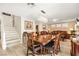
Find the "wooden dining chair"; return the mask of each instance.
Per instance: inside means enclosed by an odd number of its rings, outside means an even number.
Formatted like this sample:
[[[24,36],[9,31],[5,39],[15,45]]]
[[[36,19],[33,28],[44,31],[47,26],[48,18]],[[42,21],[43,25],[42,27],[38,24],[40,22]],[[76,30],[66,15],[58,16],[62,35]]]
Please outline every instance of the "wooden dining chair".
[[[46,51],[46,53],[52,55],[50,56],[55,55],[60,51],[60,34],[57,34],[56,37],[47,44],[44,46],[44,48]],[[53,42],[53,40],[54,40],[54,41]]]
[[[36,42],[35,43],[32,39],[32,34],[30,33],[25,33],[24,31],[24,36],[22,37],[26,37],[23,39],[23,44],[25,48],[27,57],[29,54],[30,54],[34,56],[34,55],[42,53],[41,52],[42,47],[40,43]],[[33,44],[36,43],[38,44]],[[25,38],[27,37],[27,39]],[[27,50],[26,51],[26,49],[27,49]],[[39,51],[40,51],[40,52],[39,53]],[[30,52],[32,53],[29,53]]]
[[[22,36],[22,40],[23,46],[23,50],[25,54],[26,56],[27,54],[27,50],[28,52],[27,46],[27,42],[29,38],[28,37],[28,33],[26,32],[24,32]]]
[[[52,41],[51,41],[46,45],[44,47],[45,52],[43,53],[47,54],[50,54],[52,56],[53,53],[54,55],[54,46]]]
[[[48,42],[48,43],[43,46],[44,52],[44,54],[50,54],[52,56],[53,53],[54,55],[54,41],[49,39],[52,39],[52,35],[48,35],[46,39],[51,41]]]
[[[61,36],[60,38],[61,34],[62,33],[57,34],[56,36],[54,48],[54,53],[57,54],[60,50],[60,42]]]

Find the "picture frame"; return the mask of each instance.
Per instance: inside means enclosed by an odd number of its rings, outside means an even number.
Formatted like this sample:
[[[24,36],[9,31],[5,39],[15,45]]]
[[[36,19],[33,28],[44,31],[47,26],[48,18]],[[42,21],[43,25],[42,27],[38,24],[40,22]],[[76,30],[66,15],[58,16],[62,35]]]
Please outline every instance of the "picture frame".
[[[30,30],[34,29],[33,28],[33,22],[31,21],[25,21],[24,24],[24,29],[27,30],[29,29]]]

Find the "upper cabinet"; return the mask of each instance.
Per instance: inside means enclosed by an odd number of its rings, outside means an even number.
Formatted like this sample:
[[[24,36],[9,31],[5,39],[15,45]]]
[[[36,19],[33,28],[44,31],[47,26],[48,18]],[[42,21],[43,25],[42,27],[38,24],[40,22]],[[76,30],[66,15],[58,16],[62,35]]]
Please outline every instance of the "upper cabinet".
[[[67,30],[68,26],[68,23],[58,23],[60,24],[55,24],[51,25],[53,31],[54,30],[63,30],[63,31]]]

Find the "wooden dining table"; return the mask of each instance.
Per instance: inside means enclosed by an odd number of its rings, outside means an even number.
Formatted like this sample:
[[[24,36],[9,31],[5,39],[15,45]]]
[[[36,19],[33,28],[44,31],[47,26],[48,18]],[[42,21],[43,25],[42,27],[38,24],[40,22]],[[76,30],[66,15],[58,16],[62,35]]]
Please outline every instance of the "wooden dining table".
[[[44,46],[45,45],[50,42],[50,41],[55,39],[57,37],[53,35],[48,35],[50,34],[46,35],[40,35],[35,39],[33,39],[33,41],[38,42]]]

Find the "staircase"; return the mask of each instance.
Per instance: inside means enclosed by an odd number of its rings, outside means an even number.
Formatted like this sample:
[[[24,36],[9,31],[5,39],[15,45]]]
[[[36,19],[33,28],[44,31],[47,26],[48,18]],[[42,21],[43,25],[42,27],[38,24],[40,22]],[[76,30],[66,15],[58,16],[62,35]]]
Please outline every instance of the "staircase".
[[[16,46],[14,45],[20,44],[20,37],[18,33],[19,32],[17,32],[15,27],[13,27],[13,22],[12,24],[13,20],[13,17],[11,16],[5,16],[4,19],[5,17],[4,22],[4,28],[5,34],[6,46],[7,47]]]
[[[5,29],[6,27],[5,31],[5,35],[6,43],[7,47],[13,46],[20,43],[20,39],[19,35],[16,31],[14,27],[7,27],[6,25]]]

